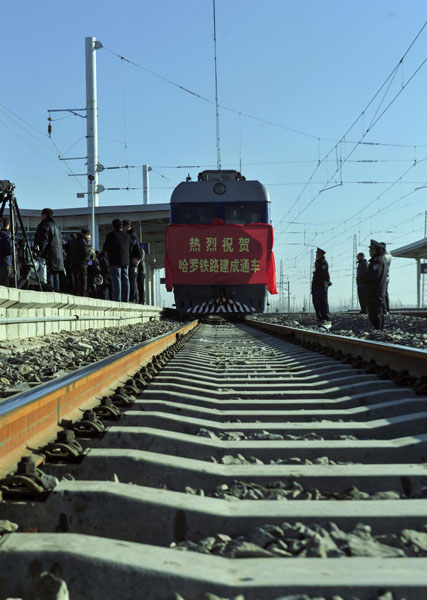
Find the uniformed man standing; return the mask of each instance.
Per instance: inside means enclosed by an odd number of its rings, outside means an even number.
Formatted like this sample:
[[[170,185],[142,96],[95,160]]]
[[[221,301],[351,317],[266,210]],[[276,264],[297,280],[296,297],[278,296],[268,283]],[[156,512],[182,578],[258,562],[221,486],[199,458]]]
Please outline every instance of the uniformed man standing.
[[[367,284],[367,306],[369,319],[374,328],[378,330],[383,330],[384,326],[384,319],[385,297],[387,285],[388,269],[388,263],[384,256],[385,251],[384,247],[381,243],[371,239],[369,250],[371,258],[369,262],[368,270],[366,278]]]
[[[318,322],[323,326],[330,325],[328,298],[328,289],[331,284],[328,269],[328,264],[325,258],[325,251],[317,247],[316,253],[315,270],[314,268],[312,283],[312,298]]]

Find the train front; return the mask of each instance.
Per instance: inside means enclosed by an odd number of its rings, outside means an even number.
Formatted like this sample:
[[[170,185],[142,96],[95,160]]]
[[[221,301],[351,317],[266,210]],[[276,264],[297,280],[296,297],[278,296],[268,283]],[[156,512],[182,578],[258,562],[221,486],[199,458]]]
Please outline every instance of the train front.
[[[221,170],[200,172],[197,181],[187,180],[176,187],[172,194],[170,204],[170,224],[166,231],[166,288],[174,291],[176,309],[179,313],[210,314],[218,313],[247,314],[264,312],[267,292],[276,293],[274,257],[272,252],[273,242],[273,232],[270,222],[269,196],[265,188],[259,181],[247,181],[236,171]]]

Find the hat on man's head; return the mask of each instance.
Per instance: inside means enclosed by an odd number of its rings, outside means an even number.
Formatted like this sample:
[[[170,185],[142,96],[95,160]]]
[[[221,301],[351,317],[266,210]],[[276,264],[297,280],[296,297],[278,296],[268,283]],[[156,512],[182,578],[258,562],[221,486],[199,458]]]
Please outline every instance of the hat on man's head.
[[[319,252],[323,254],[326,254],[326,250],[325,252],[324,250],[319,248],[318,246],[316,252]]]
[[[375,240],[371,239],[370,242],[370,248],[379,249],[379,250],[384,249],[384,246],[379,242]]]

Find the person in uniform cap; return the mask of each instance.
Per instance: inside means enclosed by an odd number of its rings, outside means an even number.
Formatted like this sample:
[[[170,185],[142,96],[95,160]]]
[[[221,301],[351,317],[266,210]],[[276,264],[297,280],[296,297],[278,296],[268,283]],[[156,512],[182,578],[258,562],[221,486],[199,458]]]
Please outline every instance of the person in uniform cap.
[[[383,330],[384,326],[384,319],[385,295],[387,287],[388,268],[388,263],[384,255],[385,251],[384,245],[371,238],[369,249],[371,258],[369,262],[366,278],[367,290],[367,306],[369,319],[374,328],[378,330]]]
[[[318,247],[316,253],[315,269],[314,269],[311,288],[313,304],[316,313],[317,319],[323,325],[329,322],[328,288],[331,285],[328,268],[328,264],[325,258],[326,252]]]

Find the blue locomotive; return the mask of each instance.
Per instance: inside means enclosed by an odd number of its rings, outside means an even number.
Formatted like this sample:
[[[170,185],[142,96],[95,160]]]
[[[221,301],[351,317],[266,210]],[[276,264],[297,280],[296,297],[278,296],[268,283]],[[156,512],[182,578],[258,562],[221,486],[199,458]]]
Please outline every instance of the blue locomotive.
[[[170,202],[170,224],[166,236],[167,261],[166,272],[167,283],[169,266],[169,288],[174,290],[176,310],[180,313],[208,314],[219,313],[259,313],[265,310],[267,283],[261,276],[268,267],[270,271],[270,285],[274,274],[274,258],[271,251],[272,241],[272,231],[270,223],[270,202],[267,190],[259,181],[248,181],[235,170],[206,170],[198,174],[198,181],[192,181],[189,177],[174,189]],[[175,274],[172,278],[172,262],[174,262]],[[270,244],[268,256],[265,248],[266,244]],[[182,250],[183,256],[178,260],[177,256]],[[258,260],[261,255],[265,262]]]

